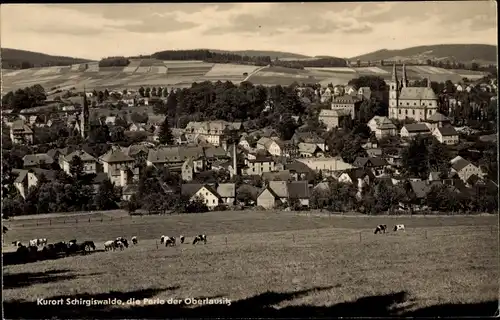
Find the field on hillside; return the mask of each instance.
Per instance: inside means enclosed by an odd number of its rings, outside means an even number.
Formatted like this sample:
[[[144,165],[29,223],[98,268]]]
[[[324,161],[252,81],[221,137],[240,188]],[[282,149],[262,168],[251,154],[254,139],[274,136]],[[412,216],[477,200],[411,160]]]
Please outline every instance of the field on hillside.
[[[80,90],[84,87],[93,90],[135,88],[142,86],[154,86],[181,87],[189,85],[193,82],[208,81],[232,81],[236,83],[247,80],[255,84],[272,85],[289,85],[295,82],[304,83],[318,83],[328,79],[328,83],[345,84],[350,80],[357,77],[367,75],[377,75],[389,81],[392,71],[392,66],[385,66],[341,68],[307,68],[303,70],[280,67],[260,67],[232,64],[216,64],[199,61],[165,61],[148,59],[134,60],[126,67],[106,67],[102,68],[95,62],[64,67],[53,67],[18,70],[2,70],[3,82],[3,90],[10,91],[36,84],[40,84],[47,88],[58,86],[65,87],[75,87]],[[482,72],[463,70],[449,70],[428,66],[407,66],[407,75],[410,80],[430,77],[432,81],[438,81],[443,82],[447,80],[457,82],[464,78],[476,79],[483,76]]]
[[[94,216],[78,216],[79,222],[69,222],[73,218],[61,217],[9,221],[4,243],[47,236],[50,242],[75,238],[81,241],[89,239],[96,241],[98,249],[102,249],[102,242],[120,236],[138,235],[139,244],[123,251],[107,252],[15,265],[4,265],[4,308],[6,318],[75,317],[98,317],[115,318],[152,317],[161,314],[176,317],[229,315],[238,316],[323,316],[454,315],[493,315],[498,294],[498,232],[496,216],[416,217],[310,216],[291,213],[249,212],[214,212],[204,214],[132,217],[97,212]],[[232,305],[208,305],[191,308],[184,304],[145,305],[108,307],[75,305],[36,306],[37,298],[53,299],[66,298],[122,299],[124,303],[129,299],[183,299],[197,297],[228,298]],[[160,234],[177,235],[183,233],[187,238],[187,243],[171,247],[157,246]],[[379,223],[394,224],[404,223],[407,231],[373,235],[373,227]],[[209,238],[206,245],[191,245],[192,235],[205,232]]]

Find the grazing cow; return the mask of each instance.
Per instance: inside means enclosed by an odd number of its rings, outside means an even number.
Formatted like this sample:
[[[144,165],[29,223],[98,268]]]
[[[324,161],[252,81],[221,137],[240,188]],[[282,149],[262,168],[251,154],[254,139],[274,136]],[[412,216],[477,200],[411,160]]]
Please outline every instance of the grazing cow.
[[[166,238],[169,238],[167,236],[163,235],[162,235],[160,239],[160,244],[163,244],[165,242]]]
[[[175,237],[169,237],[167,236],[165,240],[165,244],[166,248],[168,246],[174,246],[176,245],[176,241]]]
[[[63,253],[67,253],[68,249],[68,244],[65,242],[61,241],[61,242],[56,243],[53,245],[56,254]]]
[[[81,246],[83,247],[84,251],[86,251],[95,250],[96,248],[96,247],[93,241],[84,241]]]
[[[73,245],[71,244],[76,244],[77,242],[77,240],[75,239],[73,239],[68,242],[68,246]]]
[[[36,246],[29,246],[28,249],[30,254],[36,254],[37,250],[38,252],[38,247]]]
[[[22,246],[21,242],[19,241],[13,241],[12,243],[13,245],[18,247]]]
[[[405,226],[402,224],[398,225],[395,225],[393,230],[394,232],[397,231],[405,231]]]
[[[207,242],[207,240],[206,235],[202,234],[201,234],[197,236],[196,236],[193,241],[193,245],[199,242],[203,241],[205,245]]]
[[[33,246],[37,246],[38,244],[38,239],[33,239],[29,241],[29,245],[30,247]]]
[[[378,225],[375,230],[374,233],[374,234],[381,233],[386,233],[387,227],[387,225]]]
[[[119,240],[115,240],[115,248],[119,248],[122,252],[123,251],[125,247],[125,243],[123,241]]]
[[[47,239],[45,238],[41,238],[43,239],[37,239],[37,244],[38,246],[42,246],[43,244],[43,246],[47,244]]]
[[[138,241],[136,236],[134,236],[131,238],[131,242],[135,245],[137,245]]]
[[[19,257],[24,258],[25,258],[29,255],[30,251],[27,246],[21,245],[20,245],[17,250],[16,253]]]
[[[179,239],[180,237],[180,243],[183,244],[185,239],[186,238],[182,235],[180,235]]]
[[[106,241],[104,244],[105,251],[112,250],[114,251],[116,248],[116,240],[108,240],[110,241]]]

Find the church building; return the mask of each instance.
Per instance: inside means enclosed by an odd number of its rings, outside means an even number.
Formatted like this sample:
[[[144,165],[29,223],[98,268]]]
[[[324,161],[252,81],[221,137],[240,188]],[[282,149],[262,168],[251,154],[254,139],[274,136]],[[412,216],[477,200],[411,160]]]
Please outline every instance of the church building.
[[[410,118],[416,121],[425,121],[438,111],[438,106],[437,97],[436,95],[430,86],[430,79],[428,79],[427,87],[409,87],[407,78],[405,65],[403,65],[402,76],[402,80],[400,83],[398,80],[395,63],[393,69],[392,78],[390,82],[389,99],[389,118],[393,119],[402,120],[406,118]]]

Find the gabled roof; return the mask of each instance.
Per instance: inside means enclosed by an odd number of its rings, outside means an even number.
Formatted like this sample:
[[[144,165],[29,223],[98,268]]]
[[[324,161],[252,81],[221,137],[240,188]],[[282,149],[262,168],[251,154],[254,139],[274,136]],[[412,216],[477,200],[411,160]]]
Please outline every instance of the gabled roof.
[[[287,181],[270,181],[269,184],[269,188],[272,189],[275,194],[280,198],[288,198],[288,194]]]
[[[27,176],[28,172],[28,170],[18,169],[13,169],[12,171],[15,173],[17,173],[17,176],[15,180],[13,181],[16,183],[22,183]]]
[[[304,199],[309,198],[309,187],[307,181],[292,181],[294,182],[290,182],[287,184],[288,194],[290,199]]]
[[[96,161],[96,158],[91,155],[87,152],[83,150],[76,150],[78,151],[74,151],[64,157],[64,158],[67,162],[71,162],[72,161],[74,157],[78,156],[82,161]]]
[[[450,121],[450,119],[442,114],[438,112],[436,112],[426,121],[431,122],[437,122]]]
[[[334,98],[332,104],[352,104],[357,103],[361,100],[360,99],[354,96],[350,95],[341,95],[343,96],[338,96]],[[347,87],[346,90],[347,92]]]
[[[458,172],[459,172],[463,169],[470,164],[472,163],[462,158],[460,158],[453,162],[452,163],[451,167]]]
[[[318,183],[316,186],[315,185],[313,189],[315,190],[319,190],[328,191],[330,190],[330,186],[328,182],[322,182]]]
[[[134,159],[128,155],[124,153],[121,149],[118,148],[114,149],[113,148],[100,157],[100,160],[109,163],[119,162],[134,161]]]
[[[310,153],[312,154],[318,149],[322,150],[314,143],[306,143],[302,142],[298,144],[298,145],[299,152],[306,153]]]
[[[425,198],[430,191],[432,186],[433,185],[429,184],[425,181],[410,181],[411,190],[412,190],[415,195],[418,199]]]
[[[291,172],[304,173],[308,174],[313,173],[313,170],[303,163],[298,161],[293,161],[293,162],[285,164],[285,169],[291,171]]]
[[[24,166],[28,166],[44,164],[52,164],[54,160],[48,154],[44,153],[40,153],[36,154],[32,154],[26,155],[23,158],[23,162]]]
[[[236,195],[236,185],[233,183],[222,183],[218,185],[217,190],[216,190],[219,195],[224,198],[234,198]]]
[[[375,178],[373,174],[370,170],[366,170],[361,168],[356,168],[354,169],[347,170],[346,169],[345,174],[347,174],[353,183],[358,181],[358,179],[362,179],[367,176],[371,179],[373,179]]]
[[[31,172],[37,176],[38,178],[42,175],[44,175],[47,180],[55,180],[57,175],[57,171],[53,170],[47,170],[39,168],[33,168],[28,171]]]
[[[440,127],[435,129],[438,130],[442,136],[454,136],[459,135],[453,126],[444,126],[446,127]]]
[[[387,164],[386,160],[382,158],[376,157],[357,157],[353,163],[354,166],[363,168],[364,167],[368,164],[370,164],[374,167],[386,166]]]
[[[421,123],[414,123],[412,124],[407,124],[403,126],[409,133],[424,132],[429,132],[429,128],[425,124]]]
[[[402,100],[437,100],[437,97],[432,88],[424,87],[403,87],[402,89],[401,87],[400,98]]]
[[[275,181],[279,180],[281,181],[285,181],[291,178],[290,171],[288,170],[281,170],[283,171],[271,172],[266,172],[262,173],[262,179],[264,180],[271,181]]]
[[[181,195],[191,197],[199,191],[204,185],[205,184],[189,183],[187,184],[182,184],[181,187]]]

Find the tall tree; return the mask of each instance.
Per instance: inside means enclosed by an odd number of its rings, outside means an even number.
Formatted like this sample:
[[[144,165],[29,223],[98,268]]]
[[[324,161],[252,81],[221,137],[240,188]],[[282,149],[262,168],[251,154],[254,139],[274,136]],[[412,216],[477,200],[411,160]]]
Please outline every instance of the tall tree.
[[[170,125],[168,121],[168,117],[165,117],[165,119],[160,128],[159,137],[159,141],[161,144],[172,145],[173,145],[174,141],[174,139]]]

